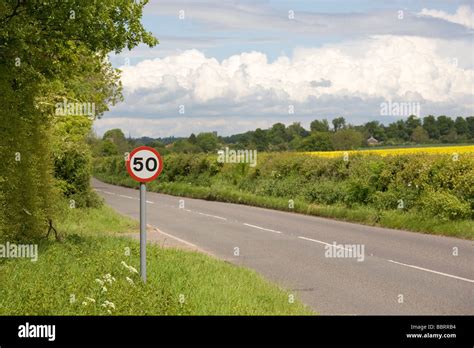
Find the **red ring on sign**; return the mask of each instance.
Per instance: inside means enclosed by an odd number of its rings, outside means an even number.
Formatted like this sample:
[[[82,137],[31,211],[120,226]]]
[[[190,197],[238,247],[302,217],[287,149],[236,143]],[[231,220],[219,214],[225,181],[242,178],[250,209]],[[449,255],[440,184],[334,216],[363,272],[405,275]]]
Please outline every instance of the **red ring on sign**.
[[[127,170],[130,176],[136,181],[143,183],[149,182],[154,180],[161,174],[163,167],[163,162],[161,156],[157,150],[151,147],[147,146],[141,146],[137,148],[136,148],[128,155],[128,159],[126,163]],[[145,179],[140,178],[135,175],[131,169],[130,160],[136,152],[143,150],[150,151],[152,152],[157,156],[158,160],[159,168],[155,174],[152,177]]]

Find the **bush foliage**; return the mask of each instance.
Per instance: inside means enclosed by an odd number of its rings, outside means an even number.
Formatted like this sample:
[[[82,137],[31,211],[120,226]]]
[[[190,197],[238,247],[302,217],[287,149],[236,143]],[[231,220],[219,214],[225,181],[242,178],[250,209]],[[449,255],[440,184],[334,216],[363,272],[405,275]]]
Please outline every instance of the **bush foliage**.
[[[474,199],[474,156],[466,153],[455,160],[449,155],[433,155],[427,156],[422,154],[391,156],[384,157],[373,155],[369,156],[355,155],[345,162],[342,158],[324,158],[292,153],[267,153],[258,155],[258,165],[254,167],[242,163],[236,164],[223,164],[217,162],[217,156],[202,155],[169,154],[164,157],[164,169],[158,183],[181,183],[196,186],[233,188],[246,193],[297,200],[317,204],[356,206],[369,206],[381,210],[409,211],[450,220],[463,219],[473,217]],[[128,178],[124,158],[118,156],[95,159],[95,172],[102,178],[115,178],[117,183]]]

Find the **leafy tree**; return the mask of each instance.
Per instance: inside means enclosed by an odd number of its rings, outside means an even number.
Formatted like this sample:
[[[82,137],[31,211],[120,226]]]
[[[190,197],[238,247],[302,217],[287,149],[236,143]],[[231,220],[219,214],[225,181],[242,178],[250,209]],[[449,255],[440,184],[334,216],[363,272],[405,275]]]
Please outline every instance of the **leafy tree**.
[[[334,126],[334,131],[336,132],[343,129],[345,126],[345,121],[344,117],[337,117],[332,120],[333,128]]]
[[[362,134],[352,129],[344,129],[339,131],[332,134],[332,140],[331,138],[332,145],[335,150],[346,150],[359,148],[363,143],[364,139]]]
[[[259,151],[263,151],[267,150],[268,146],[267,132],[261,129],[262,128],[258,128],[253,132],[252,133],[252,143],[255,144],[255,148]]]
[[[469,133],[469,137],[470,139],[474,139],[474,116],[470,116],[466,118],[466,121],[468,125]]]
[[[285,125],[281,123],[275,123],[269,131],[269,135],[270,143],[274,145],[282,144],[287,143],[290,139],[290,138],[287,133]]]
[[[287,130],[286,134],[287,133],[290,139],[292,139],[296,137],[303,137],[307,136],[308,132],[301,126],[300,122],[294,122],[292,125],[288,126]]]
[[[438,116],[436,123],[439,131],[440,136],[444,136],[448,134],[454,127],[454,121],[450,118],[446,116],[442,115],[444,116]]]
[[[298,149],[298,150],[303,151],[328,151],[333,150],[333,146],[331,141],[331,137],[330,133],[326,132],[316,132],[311,133],[310,135],[302,140]]]
[[[397,122],[391,123],[387,129],[387,136],[388,138],[397,139],[404,141],[408,141],[410,137],[410,132],[404,120],[398,120]]]
[[[108,139],[101,141],[99,148],[99,154],[102,156],[109,156],[118,155],[119,153],[117,146],[110,140]]]
[[[117,143],[121,141],[126,141],[125,136],[122,130],[117,128],[116,129],[112,129],[105,132],[103,136],[103,139],[106,140],[106,139],[110,140],[114,143]]]
[[[367,138],[371,136],[375,138],[380,141],[384,141],[386,138],[385,130],[383,126],[384,125],[381,125],[379,121],[372,121],[366,123],[363,128],[365,129],[365,137]]]
[[[431,140],[432,139],[439,139],[440,133],[438,127],[438,125],[434,116],[430,115],[423,118],[423,127],[427,132]]]
[[[117,150],[120,154],[123,154],[129,150],[129,148],[127,140],[122,130],[120,129],[113,129],[106,131],[103,136],[103,140],[108,140],[114,144]]]
[[[121,87],[118,81],[118,71],[112,68],[106,56],[111,51],[119,52],[125,48],[130,49],[142,42],[152,46],[158,42],[150,33],[146,32],[140,22],[143,7],[147,1],[112,0],[92,1],[70,0],[66,2],[52,1],[16,1],[0,2],[0,126],[0,160],[5,169],[0,174],[0,191],[9,204],[8,209],[0,205],[6,225],[0,227],[4,234],[16,239],[30,239],[43,233],[47,220],[55,214],[55,189],[53,177],[52,135],[54,128],[54,120],[58,111],[57,104],[62,102],[87,103],[95,106],[93,117],[99,117],[108,107],[121,99]],[[21,160],[17,160],[17,154],[21,154]]]
[[[454,127],[458,135],[468,135],[469,133],[469,126],[467,121],[462,117],[458,117],[455,119],[454,126]]]
[[[90,148],[87,144],[87,136],[91,130],[92,121],[88,118],[84,116],[64,116],[54,120],[54,131],[52,152],[54,157],[54,173],[62,193],[68,198],[70,203],[75,207],[88,207],[98,205],[100,202],[90,186],[90,177],[92,162],[92,153]]]
[[[218,146],[219,146],[219,142],[216,134],[211,132],[206,132],[208,133],[200,133],[196,138],[196,144],[202,151],[207,152],[211,152],[217,150]]]
[[[198,143],[197,142],[196,137],[194,133],[192,133],[188,139],[189,143],[194,144]]]
[[[408,135],[411,136],[413,132],[417,127],[421,126],[421,120],[416,116],[414,115],[410,115],[405,122]]]
[[[310,125],[310,128],[311,132],[329,132],[329,125],[327,119],[319,120],[315,119],[317,120],[312,121]]]
[[[174,152],[181,153],[198,153],[202,151],[202,149],[196,144],[192,144],[186,139],[181,139],[173,143],[173,144],[172,148]]]
[[[426,130],[421,126],[417,126],[414,130],[411,135],[411,140],[419,144],[427,143],[429,140],[429,136]]]
[[[442,136],[440,138],[443,143],[453,143],[457,142],[458,138],[458,135],[455,129],[453,128],[451,128],[447,134]]]

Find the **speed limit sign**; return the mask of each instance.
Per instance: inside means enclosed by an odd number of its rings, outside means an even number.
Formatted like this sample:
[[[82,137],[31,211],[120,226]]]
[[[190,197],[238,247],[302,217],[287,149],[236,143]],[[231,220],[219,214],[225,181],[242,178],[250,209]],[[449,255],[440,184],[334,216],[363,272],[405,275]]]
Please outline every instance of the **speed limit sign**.
[[[146,282],[146,211],[146,183],[156,179],[160,174],[163,168],[163,163],[160,154],[153,148],[146,146],[140,146],[132,151],[129,155],[126,162],[127,170],[131,177],[140,183],[140,264],[140,272],[142,280]]]
[[[132,151],[128,156],[127,167],[128,172],[133,179],[139,182],[149,182],[157,178],[160,174],[163,168],[162,160],[160,154],[153,148],[146,146],[140,146]]]

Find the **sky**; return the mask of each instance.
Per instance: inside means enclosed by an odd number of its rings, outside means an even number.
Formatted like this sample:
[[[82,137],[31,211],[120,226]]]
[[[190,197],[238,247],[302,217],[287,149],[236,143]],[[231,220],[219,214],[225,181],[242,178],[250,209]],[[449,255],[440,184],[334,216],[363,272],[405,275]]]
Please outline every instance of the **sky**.
[[[121,69],[125,100],[108,111],[93,126],[100,136],[108,129],[121,128],[127,136],[138,137],[188,136],[192,133],[215,131],[224,136],[261,128],[265,129],[277,122],[288,124],[299,122],[308,129],[311,120],[343,116],[348,123],[357,124],[377,120],[385,124],[410,116],[407,110],[419,110],[419,115],[474,116],[474,2],[449,0],[418,1],[384,0],[243,1],[209,0],[186,1],[178,0],[150,0],[145,7],[142,22],[159,40],[160,44],[152,48],[143,45],[108,56],[114,67]],[[404,110],[402,105],[419,107]]]

